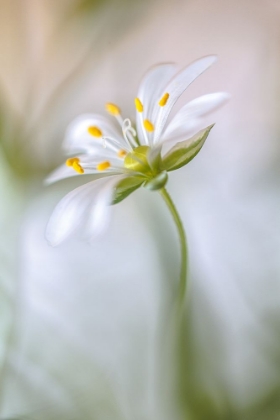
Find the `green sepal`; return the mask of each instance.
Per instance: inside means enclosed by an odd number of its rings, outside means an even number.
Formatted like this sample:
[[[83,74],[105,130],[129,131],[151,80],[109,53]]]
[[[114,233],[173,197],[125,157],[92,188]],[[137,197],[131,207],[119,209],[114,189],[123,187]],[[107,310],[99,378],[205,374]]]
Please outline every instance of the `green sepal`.
[[[163,188],[166,184],[168,179],[168,175],[166,171],[164,171],[162,172],[150,180],[146,181],[143,186],[148,189],[153,191],[156,190]]]
[[[168,171],[172,171],[180,168],[190,162],[198,153],[202,147],[214,125],[214,124],[202,130],[189,139],[185,141],[179,142],[163,157],[162,162],[162,168]]]
[[[116,204],[120,202],[128,196],[142,185],[145,180],[145,178],[141,177],[129,177],[120,181],[118,185],[115,188],[113,199],[111,204]]]
[[[148,150],[147,156],[147,160],[150,166],[154,172],[159,172],[162,166],[162,159],[161,155],[162,145],[158,145],[153,148]]]

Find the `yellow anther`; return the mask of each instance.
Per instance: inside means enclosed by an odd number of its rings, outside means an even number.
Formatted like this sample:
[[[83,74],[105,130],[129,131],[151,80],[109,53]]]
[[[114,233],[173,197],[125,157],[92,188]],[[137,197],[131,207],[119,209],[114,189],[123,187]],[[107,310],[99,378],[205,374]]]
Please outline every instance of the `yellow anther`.
[[[92,126],[88,127],[88,133],[93,136],[95,137],[99,137],[99,139],[103,135],[101,130],[96,126]]]
[[[140,113],[142,113],[144,109],[143,105],[139,98],[135,98],[135,104],[136,110]]]
[[[113,115],[116,116],[120,115],[121,113],[121,112],[120,108],[116,105],[112,103],[108,103],[105,105],[107,112],[108,112]]]
[[[99,163],[96,168],[99,171],[103,171],[111,167],[111,165],[109,161],[106,161]]]
[[[118,155],[120,158],[124,158],[127,154],[128,153],[124,150],[119,150],[118,153]]]
[[[149,132],[153,132],[154,130],[154,125],[147,119],[146,118],[143,122],[145,129]]]
[[[166,92],[162,97],[158,103],[160,107],[161,105],[161,107],[165,106],[169,98],[169,93]]]
[[[77,172],[80,174],[83,174],[84,173],[84,169],[82,167],[79,163],[75,161],[72,165],[72,168]]]
[[[66,165],[70,167],[72,167],[74,163],[74,162],[78,163],[80,162],[79,158],[75,157],[74,158],[70,158],[66,160]]]

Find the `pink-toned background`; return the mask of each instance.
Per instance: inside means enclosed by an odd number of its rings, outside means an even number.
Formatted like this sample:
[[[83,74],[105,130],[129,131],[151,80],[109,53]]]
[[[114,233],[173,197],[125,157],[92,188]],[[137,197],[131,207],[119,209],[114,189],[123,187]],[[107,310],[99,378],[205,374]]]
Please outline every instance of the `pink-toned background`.
[[[0,220],[1,231],[0,252],[0,418],[57,419],[180,419],[180,411],[173,397],[172,384],[165,384],[163,393],[158,377],[161,348],[158,336],[171,301],[178,275],[179,251],[172,222],[157,194],[142,189],[114,208],[114,215],[109,232],[91,246],[75,238],[57,248],[50,248],[44,238],[44,229],[54,206],[63,195],[80,181],[68,180],[48,188],[41,186],[44,176],[64,160],[60,148],[66,127],[73,118],[83,112],[104,112],[104,103],[111,101],[120,105],[125,116],[134,117],[133,100],[143,73],[153,64],[172,60],[183,66],[200,56],[217,53],[219,61],[192,85],[180,100],[178,105],[203,93],[227,90],[232,96],[231,101],[214,115],[216,125],[200,154],[186,167],[170,176],[169,190],[177,205],[187,230],[190,251],[189,326],[186,332],[190,349],[186,354],[186,375],[190,390],[185,397],[188,408],[184,418],[198,420],[210,419],[273,420],[280,416],[279,344],[280,264],[280,186],[279,182],[280,142],[280,6],[276,0],[175,0],[171,1],[87,0],[0,0],[0,187],[1,191]]]

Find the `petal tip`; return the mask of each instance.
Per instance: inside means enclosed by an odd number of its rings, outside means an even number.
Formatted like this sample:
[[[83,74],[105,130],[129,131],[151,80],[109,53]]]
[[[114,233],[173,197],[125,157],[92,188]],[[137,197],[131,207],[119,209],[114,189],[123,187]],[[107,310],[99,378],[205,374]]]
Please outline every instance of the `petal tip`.
[[[218,55],[216,54],[211,54],[204,57],[207,58],[214,63],[218,60]]]
[[[58,244],[59,243],[55,241],[50,238],[49,238],[47,230],[47,229],[46,227],[45,238],[45,239],[48,245],[49,246],[53,248],[57,246]]]
[[[228,101],[232,98],[232,95],[231,94],[227,92],[223,92],[224,96],[224,100],[227,102]]]
[[[53,181],[52,176],[47,176],[44,180],[43,178],[42,185],[46,187],[50,185],[56,181]]]

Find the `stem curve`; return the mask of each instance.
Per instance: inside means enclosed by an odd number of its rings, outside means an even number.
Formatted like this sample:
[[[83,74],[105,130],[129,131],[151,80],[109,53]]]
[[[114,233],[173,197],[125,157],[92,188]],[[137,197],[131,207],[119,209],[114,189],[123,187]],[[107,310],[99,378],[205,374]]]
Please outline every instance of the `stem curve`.
[[[164,200],[167,205],[168,209],[169,209],[175,223],[179,235],[181,252],[181,268],[180,273],[179,294],[179,298],[180,306],[182,309],[184,302],[186,293],[187,285],[187,268],[188,256],[187,243],[186,236],[182,221],[176,208],[169,194],[165,188],[159,189],[159,191]]]

